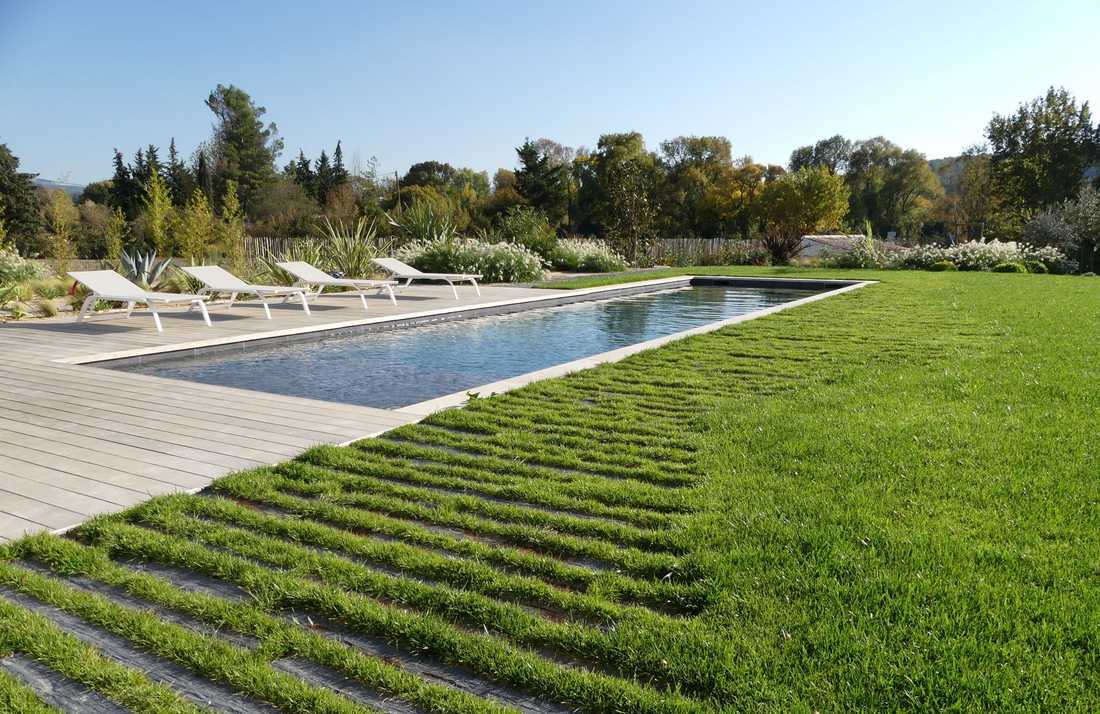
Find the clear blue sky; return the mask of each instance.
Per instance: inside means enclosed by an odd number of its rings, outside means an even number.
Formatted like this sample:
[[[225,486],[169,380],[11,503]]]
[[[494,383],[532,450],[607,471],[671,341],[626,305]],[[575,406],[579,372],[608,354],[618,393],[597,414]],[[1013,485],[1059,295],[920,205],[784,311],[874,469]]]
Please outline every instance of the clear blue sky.
[[[491,171],[515,164],[514,148],[527,136],[592,147],[602,132],[638,130],[654,149],[661,140],[684,134],[719,134],[731,138],[735,153],[784,164],[792,148],[838,132],[855,139],[881,134],[933,157],[955,154],[977,141],[993,112],[1008,113],[1052,84],[1065,86],[1100,113],[1100,2],[815,2],[472,2],[91,2],[0,0],[0,142],[8,143],[28,171],[81,183],[110,176],[113,146],[129,154],[149,142],[165,148],[173,135],[185,156],[210,133],[211,116],[203,101],[216,83],[237,84],[268,109],[287,145],[281,164],[301,148],[313,156],[342,138],[347,158],[377,156],[382,170],[399,170],[426,158]]]

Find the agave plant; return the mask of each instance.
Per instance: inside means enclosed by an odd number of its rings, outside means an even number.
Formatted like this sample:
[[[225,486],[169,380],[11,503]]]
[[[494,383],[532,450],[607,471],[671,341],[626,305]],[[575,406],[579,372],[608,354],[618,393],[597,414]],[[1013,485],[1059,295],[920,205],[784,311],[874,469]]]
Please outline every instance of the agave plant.
[[[170,259],[159,260],[155,251],[144,252],[139,249],[135,249],[129,252],[123,251],[119,257],[119,272],[129,280],[147,289],[152,289],[160,282],[165,272],[171,263]]]
[[[348,277],[367,277],[374,271],[371,261],[377,257],[389,255],[393,248],[394,240],[379,236],[375,223],[360,217],[351,229],[340,220],[334,224],[325,217],[322,232],[324,244],[325,263],[332,270]]]

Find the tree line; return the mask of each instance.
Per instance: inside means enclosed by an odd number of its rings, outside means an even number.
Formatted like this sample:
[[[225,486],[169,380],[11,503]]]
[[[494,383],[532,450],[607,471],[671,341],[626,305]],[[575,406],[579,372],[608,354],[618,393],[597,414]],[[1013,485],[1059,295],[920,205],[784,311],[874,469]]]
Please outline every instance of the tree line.
[[[284,143],[274,123],[265,123],[266,110],[239,87],[218,85],[205,102],[215,117],[212,134],[184,160],[172,139],[165,154],[152,143],[134,152],[130,161],[116,148],[112,178],[88,185],[76,205],[35,191],[6,146],[0,145],[0,228],[25,255],[45,255],[57,249],[49,237],[67,224],[75,239],[74,253],[86,258],[107,256],[116,241],[180,253],[197,234],[218,233],[227,217],[255,235],[295,236],[311,234],[321,220],[377,219],[379,226],[412,207],[433,212],[464,233],[488,232],[519,210],[534,210],[557,234],[594,236],[608,241],[630,259],[642,262],[650,244],[662,238],[728,238],[760,241],[778,262],[794,254],[802,234],[838,230],[916,242],[1042,236],[1033,225],[1040,215],[1077,198],[1082,186],[1097,181],[1100,137],[1088,107],[1064,89],[1052,89],[1007,116],[994,115],[985,130],[985,141],[950,159],[929,162],[925,155],[880,136],[859,140],[834,135],[795,149],[784,167],[735,155],[730,139],[719,136],[683,136],[663,141],[651,150],[638,132],[603,134],[592,149],[569,147],[548,139],[529,139],[516,149],[516,167],[489,173],[433,160],[416,163],[402,175],[379,176],[374,159],[347,166],[340,140],[313,160],[302,152],[279,168]]]

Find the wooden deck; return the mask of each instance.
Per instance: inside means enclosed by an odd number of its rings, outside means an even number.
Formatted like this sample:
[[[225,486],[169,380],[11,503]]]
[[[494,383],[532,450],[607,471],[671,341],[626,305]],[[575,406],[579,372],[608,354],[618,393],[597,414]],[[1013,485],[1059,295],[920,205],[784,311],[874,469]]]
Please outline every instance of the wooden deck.
[[[328,294],[313,303],[311,318],[294,304],[272,307],[274,320],[267,321],[258,302],[240,303],[227,311],[225,304],[210,306],[214,327],[205,326],[198,315],[178,310],[163,310],[164,333],[157,333],[149,314],[139,311],[128,320],[121,314],[101,315],[78,325],[71,317],[0,324],[0,534],[0,543],[34,531],[68,529],[92,516],[120,510],[154,495],[201,489],[217,477],[233,471],[284,461],[314,444],[344,442],[382,432],[416,420],[416,415],[187,382],[103,369],[83,363],[109,358],[238,342],[434,312],[519,301],[560,293],[546,290],[485,286],[479,299],[470,289],[460,289],[457,303],[446,286],[416,286],[398,298],[397,307],[382,297],[369,298],[370,309],[365,312],[355,294]]]

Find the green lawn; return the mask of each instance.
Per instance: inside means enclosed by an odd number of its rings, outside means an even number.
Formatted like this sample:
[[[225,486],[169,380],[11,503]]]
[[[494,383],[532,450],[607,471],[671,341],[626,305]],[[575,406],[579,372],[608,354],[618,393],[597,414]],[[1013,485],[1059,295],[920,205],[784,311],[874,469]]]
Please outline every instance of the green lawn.
[[[1100,389],[1100,279],[1055,276],[737,268],[666,272],[878,278],[879,284],[489,399],[347,448],[319,447],[282,466],[226,477],[209,494],[155,499],[127,513],[90,522],[68,538],[37,536],[0,549],[0,653],[20,652],[136,711],[192,711],[185,693],[93,650],[23,604],[48,603],[235,691],[287,711],[358,711],[364,706],[283,665],[290,661],[321,666],[361,688],[429,712],[492,711],[542,702],[584,712],[923,710],[1100,711]],[[35,698],[21,683],[0,673],[0,706]],[[449,669],[476,686],[462,688],[417,673],[419,666]],[[219,587],[183,587],[194,574]],[[598,277],[553,287],[596,285]]]

